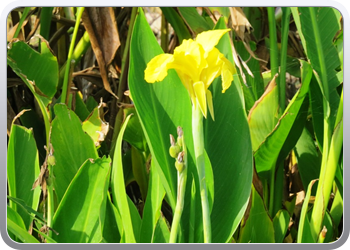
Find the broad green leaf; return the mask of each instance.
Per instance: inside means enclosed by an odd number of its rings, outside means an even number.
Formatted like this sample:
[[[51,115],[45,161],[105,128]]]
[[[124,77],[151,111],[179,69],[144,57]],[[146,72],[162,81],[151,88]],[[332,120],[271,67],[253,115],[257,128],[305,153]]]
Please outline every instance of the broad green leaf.
[[[313,76],[310,83],[309,96],[311,110],[312,118],[313,128],[317,142],[317,146],[318,146],[321,152],[322,152],[323,146],[324,126],[323,119],[324,115],[323,108],[323,96],[320,88],[315,77]]]
[[[321,157],[316,147],[313,137],[305,127],[296,145],[294,150],[296,158],[297,158],[298,166],[299,173],[304,187],[307,187],[310,182],[315,179],[319,178],[321,165]],[[312,195],[315,195],[316,193],[317,184],[312,187]]]
[[[52,238],[59,243],[98,243],[102,238],[102,231],[100,217],[101,209],[106,209],[106,205],[102,205],[104,200],[107,199],[107,192],[109,185],[110,168],[111,160],[110,158],[102,157],[104,158],[90,159],[85,161],[79,169],[71,182],[58,207],[54,215],[52,227],[60,234],[52,234]]]
[[[262,22],[262,18],[264,18],[263,8],[259,7],[251,7],[247,8],[242,8],[245,15],[248,20],[253,28],[251,31],[252,35],[254,36],[257,41],[260,41],[263,35],[264,29],[264,22]]]
[[[56,116],[52,123],[51,141],[54,151],[54,155],[56,159],[56,164],[53,168],[54,176],[54,185],[58,200],[59,201],[61,200],[68,187],[81,165],[89,158],[96,159],[98,156],[94,143],[90,136],[83,131],[81,122],[75,113],[67,108],[64,104],[56,104],[54,107],[55,114]]]
[[[160,211],[163,199],[165,195],[165,191],[163,187],[156,169],[153,164],[152,166],[151,164],[149,183],[147,196],[145,204],[143,211],[143,217],[142,224],[140,232],[140,243],[148,243],[152,242],[152,238],[154,237],[156,226],[160,216],[161,216],[161,211]]]
[[[58,83],[58,67],[57,58],[52,54],[51,50],[48,46],[48,42],[43,40],[40,44],[41,44],[41,53],[39,53],[30,47],[29,45],[22,41],[13,42],[9,44],[9,49],[7,55],[7,62],[11,67],[22,79],[30,89],[39,95],[51,100],[56,92],[56,88]]]
[[[111,182],[112,196],[116,207],[120,214],[121,214],[124,231],[125,239],[125,243],[136,243],[135,232],[132,221],[131,209],[128,202],[128,197],[126,193],[124,181],[123,167],[122,162],[122,140],[124,132],[131,115],[129,115],[126,119],[120,131],[116,144],[112,168],[111,178]]]
[[[9,196],[16,198],[22,199],[26,205],[30,207],[35,211],[38,207],[41,189],[38,187],[32,190],[31,190],[34,183],[40,172],[37,148],[36,145],[32,130],[18,125],[12,124],[9,141],[7,155],[7,169],[8,191]],[[28,231],[32,220],[30,215],[24,210],[18,207],[17,204],[10,200],[10,207],[16,211],[22,217]]]
[[[175,32],[178,37],[180,44],[184,39],[188,39],[192,38],[192,37],[184,21],[181,17],[176,11],[173,7],[161,7],[162,12],[165,17],[167,20],[172,26],[174,28]]]
[[[302,86],[292,99],[282,115],[279,120],[273,131],[268,135],[264,141],[255,152],[254,156],[256,165],[257,172],[259,173],[271,170],[273,166],[276,162],[281,151],[286,143],[288,143],[287,139],[297,119],[300,112],[305,112],[304,100],[307,95],[309,88],[310,81],[312,74],[312,72],[308,63],[301,61],[302,80]]]
[[[160,168],[158,172],[163,185],[166,191],[171,207],[175,208],[176,192],[176,170],[174,166],[174,159],[170,157],[169,152],[170,143],[169,138],[169,134],[176,134],[176,127],[181,126],[184,132],[187,148],[193,148],[191,124],[191,104],[188,92],[182,84],[174,70],[169,70],[168,75],[163,81],[152,84],[147,83],[144,79],[144,71],[148,62],[155,56],[163,52],[147,22],[141,9],[135,21],[131,42],[130,55],[130,61],[129,84],[130,92],[134,102],[137,113],[152,155],[152,161],[156,161],[155,167]]]
[[[230,88],[224,93],[222,93],[221,78],[217,78],[211,85],[211,89],[213,96],[213,102],[215,117],[215,121],[208,117],[204,122],[204,126],[205,148],[211,163],[214,179],[214,201],[211,214],[212,232],[212,242],[226,242],[230,240],[234,232],[238,226],[244,214],[249,198],[253,173],[253,160],[249,129],[246,114],[244,108],[243,94],[240,83],[236,77]],[[233,61],[229,35],[225,34],[216,47],[232,62]],[[222,17],[214,28],[219,29],[223,29],[227,27]],[[229,190],[236,190],[233,192],[226,192]]]
[[[278,88],[275,81],[276,78],[274,78],[269,84],[263,95],[256,101],[254,105],[250,110],[248,117],[248,120],[250,131],[253,151],[256,151],[259,147],[264,141],[267,136],[273,131],[278,120]]]
[[[39,241],[27,232],[27,230],[23,229],[21,226],[17,225],[14,221],[9,218],[7,218],[7,230],[17,237],[22,243],[40,243]]]
[[[195,34],[201,33],[201,32],[209,30],[213,28],[205,19],[205,18],[200,15],[199,14],[196,7],[178,7],[178,9],[184,19],[188,25]]]
[[[290,216],[287,210],[286,210],[283,209],[278,211],[273,220],[273,224],[275,233],[275,242],[278,243],[283,243],[283,240],[286,234],[289,225],[290,217]]]
[[[252,186],[252,192],[251,197],[250,206],[247,211],[242,222],[238,242],[241,243],[275,243],[275,234],[273,222],[269,215],[262,198],[253,185]]]
[[[331,7],[299,7],[300,16],[301,30],[297,30],[304,35],[307,55],[312,67],[317,73],[317,79],[324,97],[327,101],[330,109],[327,114],[330,119],[329,124],[332,129],[334,126],[335,118],[340,99],[336,89],[339,85],[335,70],[340,64],[338,54],[333,42],[335,35],[340,29],[340,23]]]

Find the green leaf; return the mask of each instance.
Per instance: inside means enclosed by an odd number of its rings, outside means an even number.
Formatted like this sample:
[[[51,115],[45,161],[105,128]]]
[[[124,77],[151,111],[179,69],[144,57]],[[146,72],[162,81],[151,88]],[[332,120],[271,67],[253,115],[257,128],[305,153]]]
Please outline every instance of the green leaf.
[[[213,28],[205,19],[205,18],[200,15],[199,14],[196,8],[197,7],[178,7],[178,9],[184,19],[193,32],[197,34],[202,32],[205,31],[209,30]]]
[[[158,173],[156,168],[152,164],[150,171],[150,179],[149,183],[147,196],[143,212],[143,217],[142,224],[140,232],[140,243],[148,243],[152,242],[152,237],[153,239],[155,233],[157,222],[161,214],[161,207],[163,199],[165,195],[165,191],[160,180]]]
[[[98,106],[97,102],[95,107],[90,111],[87,107],[87,105],[83,102],[82,95],[80,92],[77,92],[75,95],[75,108],[74,110],[78,117],[79,117],[81,121],[85,121],[88,117],[94,108]],[[61,95],[59,98],[60,99]]]
[[[41,191],[39,187],[31,190],[36,178],[39,176],[40,171],[37,148],[36,145],[32,130],[18,125],[12,124],[9,141],[7,155],[7,168],[8,194],[12,197],[21,199],[30,207],[34,210],[36,210],[38,206]],[[22,217],[28,231],[32,220],[31,216],[26,211],[21,208],[18,208],[17,204],[10,200],[10,207],[16,211]]]
[[[23,229],[21,226],[17,225],[14,221],[9,218],[7,218],[7,230],[17,237],[22,243],[40,243],[39,241],[27,232],[27,230]]]
[[[31,48],[29,45],[22,41],[18,41],[9,44],[10,49],[8,50],[7,57],[7,62],[11,67],[22,79],[30,89],[39,95],[51,100],[56,92],[56,88],[58,83],[58,66],[57,59],[52,53],[48,45],[47,41],[41,41],[41,54]]]
[[[135,232],[133,226],[131,213],[131,209],[129,205],[125,188],[124,179],[122,160],[122,140],[124,132],[131,115],[129,115],[125,120],[124,124],[123,124],[117,139],[114,155],[113,166],[112,164],[111,182],[112,196],[116,207],[122,217],[123,229],[124,227],[125,242],[130,243],[136,243]]]
[[[222,93],[221,78],[217,78],[210,87],[212,92],[215,117],[215,122],[210,117],[204,121],[205,148],[211,162],[214,179],[214,201],[211,214],[212,232],[212,242],[226,242],[230,240],[234,232],[238,226],[244,214],[249,198],[253,173],[253,160],[249,129],[246,114],[244,108],[243,94],[240,83],[236,78],[230,87],[224,94]],[[229,35],[225,34],[216,47],[232,62],[233,61]],[[227,28],[222,17],[214,28],[219,29]],[[226,192],[229,190],[236,190],[233,192]]]
[[[170,231],[165,218],[162,214],[157,222],[156,227],[154,233],[154,235],[152,239],[152,243],[168,243],[169,241],[170,235]]]
[[[126,128],[124,136],[124,140],[128,142],[133,146],[138,149],[138,150],[147,152],[148,149],[146,139],[141,126],[139,117],[136,115],[132,116],[131,117],[127,127]],[[122,110],[124,111],[124,117],[126,117],[130,114],[136,114],[136,112],[135,108],[126,108]]]
[[[298,228],[297,243],[315,243],[316,241],[317,240],[313,238],[311,231],[310,222],[307,214],[309,202],[311,194],[311,190],[313,185],[316,181],[317,180],[314,180],[309,183],[307,190],[306,195],[304,199],[300,215],[299,225]]]
[[[266,138],[260,146],[255,152],[254,156],[256,165],[257,172],[259,173],[267,171],[270,171],[276,162],[281,151],[286,142],[288,143],[287,139],[289,135],[292,130],[294,124],[297,119],[300,112],[305,112],[306,106],[302,104],[304,104],[304,100],[307,95],[309,89],[309,85],[312,74],[312,72],[308,63],[301,61],[302,65],[301,69],[302,71],[302,85],[298,92],[295,95],[285,110],[274,129]]]
[[[162,11],[163,14],[167,20],[172,26],[174,28],[175,32],[178,37],[180,44],[184,39],[188,39],[192,38],[192,37],[184,21],[181,17],[176,11],[173,7],[160,7]]]
[[[8,218],[14,222],[17,225],[24,230],[27,230],[22,218],[15,210],[8,206],[7,207],[7,218]],[[18,241],[17,237],[12,234],[12,233],[8,231],[8,233],[11,239],[15,241]]]
[[[321,166],[321,157],[316,147],[313,137],[309,131],[305,127],[296,145],[294,150],[296,158],[297,158],[298,166],[299,173],[304,187],[307,187],[310,182],[315,179],[319,178]],[[312,189],[312,195],[316,194],[317,185],[314,185]]]
[[[142,221],[139,213],[138,210],[133,202],[129,196],[127,196],[128,206],[130,210],[130,214],[131,218],[133,231],[134,231],[135,239],[136,242],[139,242],[140,238],[140,231],[142,223]]]
[[[61,200],[68,186],[82,164],[89,158],[96,159],[98,156],[94,143],[90,136],[84,133],[80,120],[74,112],[70,110],[63,104],[56,104],[54,107],[55,114],[56,116],[52,123],[51,141],[54,151],[54,155],[56,159],[56,164],[53,168],[54,177],[54,185],[58,200],[59,201]]]
[[[329,121],[330,129],[334,127],[335,118],[340,99],[336,89],[339,85],[339,82],[337,78],[335,69],[340,65],[338,54],[333,42],[335,35],[340,29],[340,24],[335,13],[331,7],[299,7],[301,28],[298,32],[302,32],[305,38],[308,59],[310,60],[312,67],[316,72],[319,77],[317,79],[323,94],[329,104],[330,113],[326,115],[330,117],[330,123]]]
[[[283,243],[283,240],[285,236],[289,225],[290,217],[290,216],[287,210],[286,210],[283,209],[278,211],[273,220],[274,229],[275,233],[275,243]]]
[[[100,217],[101,209],[106,209],[105,205],[102,205],[107,197],[106,197],[109,184],[109,178],[111,159],[104,157],[103,158],[91,159],[85,161],[79,169],[71,182],[58,207],[54,215],[52,227],[59,233],[58,235],[54,234],[52,238],[59,243],[98,243],[102,238],[102,231]]]
[[[241,243],[275,243],[275,235],[273,222],[269,215],[262,198],[253,185],[252,184],[251,205],[244,218],[241,227],[238,242]]]
[[[250,131],[253,151],[256,151],[259,147],[265,140],[265,139],[273,130],[278,120],[278,88],[274,78],[269,84],[263,95],[259,99],[250,110],[248,120]]]
[[[123,232],[122,222],[120,214],[111,201],[110,195],[108,194],[106,205],[105,216],[103,228],[103,238],[109,243],[119,243],[121,239],[121,235]]]

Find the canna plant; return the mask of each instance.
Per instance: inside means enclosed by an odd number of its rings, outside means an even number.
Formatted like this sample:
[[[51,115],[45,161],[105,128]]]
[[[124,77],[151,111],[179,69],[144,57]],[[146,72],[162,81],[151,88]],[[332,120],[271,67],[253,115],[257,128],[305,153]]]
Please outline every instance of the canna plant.
[[[343,203],[343,36],[341,15],[337,10],[327,7],[244,7],[164,7],[158,8],[82,7],[76,8],[27,7],[10,11],[7,55],[8,75],[8,132],[7,171],[8,197],[7,208],[7,231],[13,241],[27,243],[265,243],[320,243],[337,241],[342,231]],[[149,13],[162,15],[159,33],[153,28]],[[31,22],[36,19],[40,27],[39,33]]]

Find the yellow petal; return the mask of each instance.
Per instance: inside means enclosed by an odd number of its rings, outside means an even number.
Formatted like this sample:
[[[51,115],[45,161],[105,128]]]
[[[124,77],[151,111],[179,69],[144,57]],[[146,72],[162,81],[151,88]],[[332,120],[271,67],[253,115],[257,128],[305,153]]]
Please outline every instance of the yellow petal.
[[[202,45],[206,53],[206,54],[216,46],[223,35],[229,31],[231,30],[229,29],[222,29],[220,30],[214,30],[206,31],[201,33],[197,36],[196,41],[197,42]]]
[[[208,54],[206,58],[207,63],[208,65],[209,66],[202,70],[200,80],[204,82],[204,83],[207,89],[208,88],[215,78],[219,76],[221,73],[221,69],[223,62],[220,58],[224,56],[219,52],[219,50],[214,47]]]
[[[204,117],[206,118],[207,114],[206,99],[206,90],[203,82],[201,81],[199,81],[193,84],[193,86],[194,92],[196,96],[196,99],[198,103]]]
[[[174,58],[173,62],[168,66],[182,72],[190,77],[194,82],[199,81],[200,73],[207,65],[206,61],[204,57],[204,50],[201,45],[191,39],[187,40],[184,40],[183,43],[174,50]]]
[[[157,81],[161,81],[167,76],[167,72],[169,68],[169,64],[173,61],[173,55],[169,54],[162,54],[155,57],[148,63],[146,68],[145,71],[145,80],[149,83],[153,83]]]
[[[225,92],[230,86],[233,79],[233,74],[237,73],[235,68],[229,60],[224,57],[222,57],[223,63],[221,72],[222,82],[222,93],[226,93]]]
[[[208,108],[211,116],[213,120],[214,121],[215,121],[214,116],[214,111],[212,97],[212,92],[211,94],[210,90],[207,89],[206,92],[206,97],[208,105]]]

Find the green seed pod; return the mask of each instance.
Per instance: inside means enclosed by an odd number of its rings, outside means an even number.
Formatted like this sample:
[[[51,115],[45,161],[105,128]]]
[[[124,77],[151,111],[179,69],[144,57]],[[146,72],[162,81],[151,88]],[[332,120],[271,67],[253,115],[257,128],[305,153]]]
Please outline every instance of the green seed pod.
[[[173,158],[177,158],[178,155],[181,149],[178,145],[175,144],[175,145],[170,146],[169,151],[170,156]]]
[[[177,170],[181,173],[183,171],[184,165],[184,156],[185,152],[183,151],[179,153],[176,159],[175,166]]]
[[[175,165],[176,169],[181,173],[184,167],[184,163],[182,162],[180,162],[176,160]]]
[[[47,159],[48,166],[49,165],[54,166],[56,164],[55,157],[53,155],[49,155]]]

